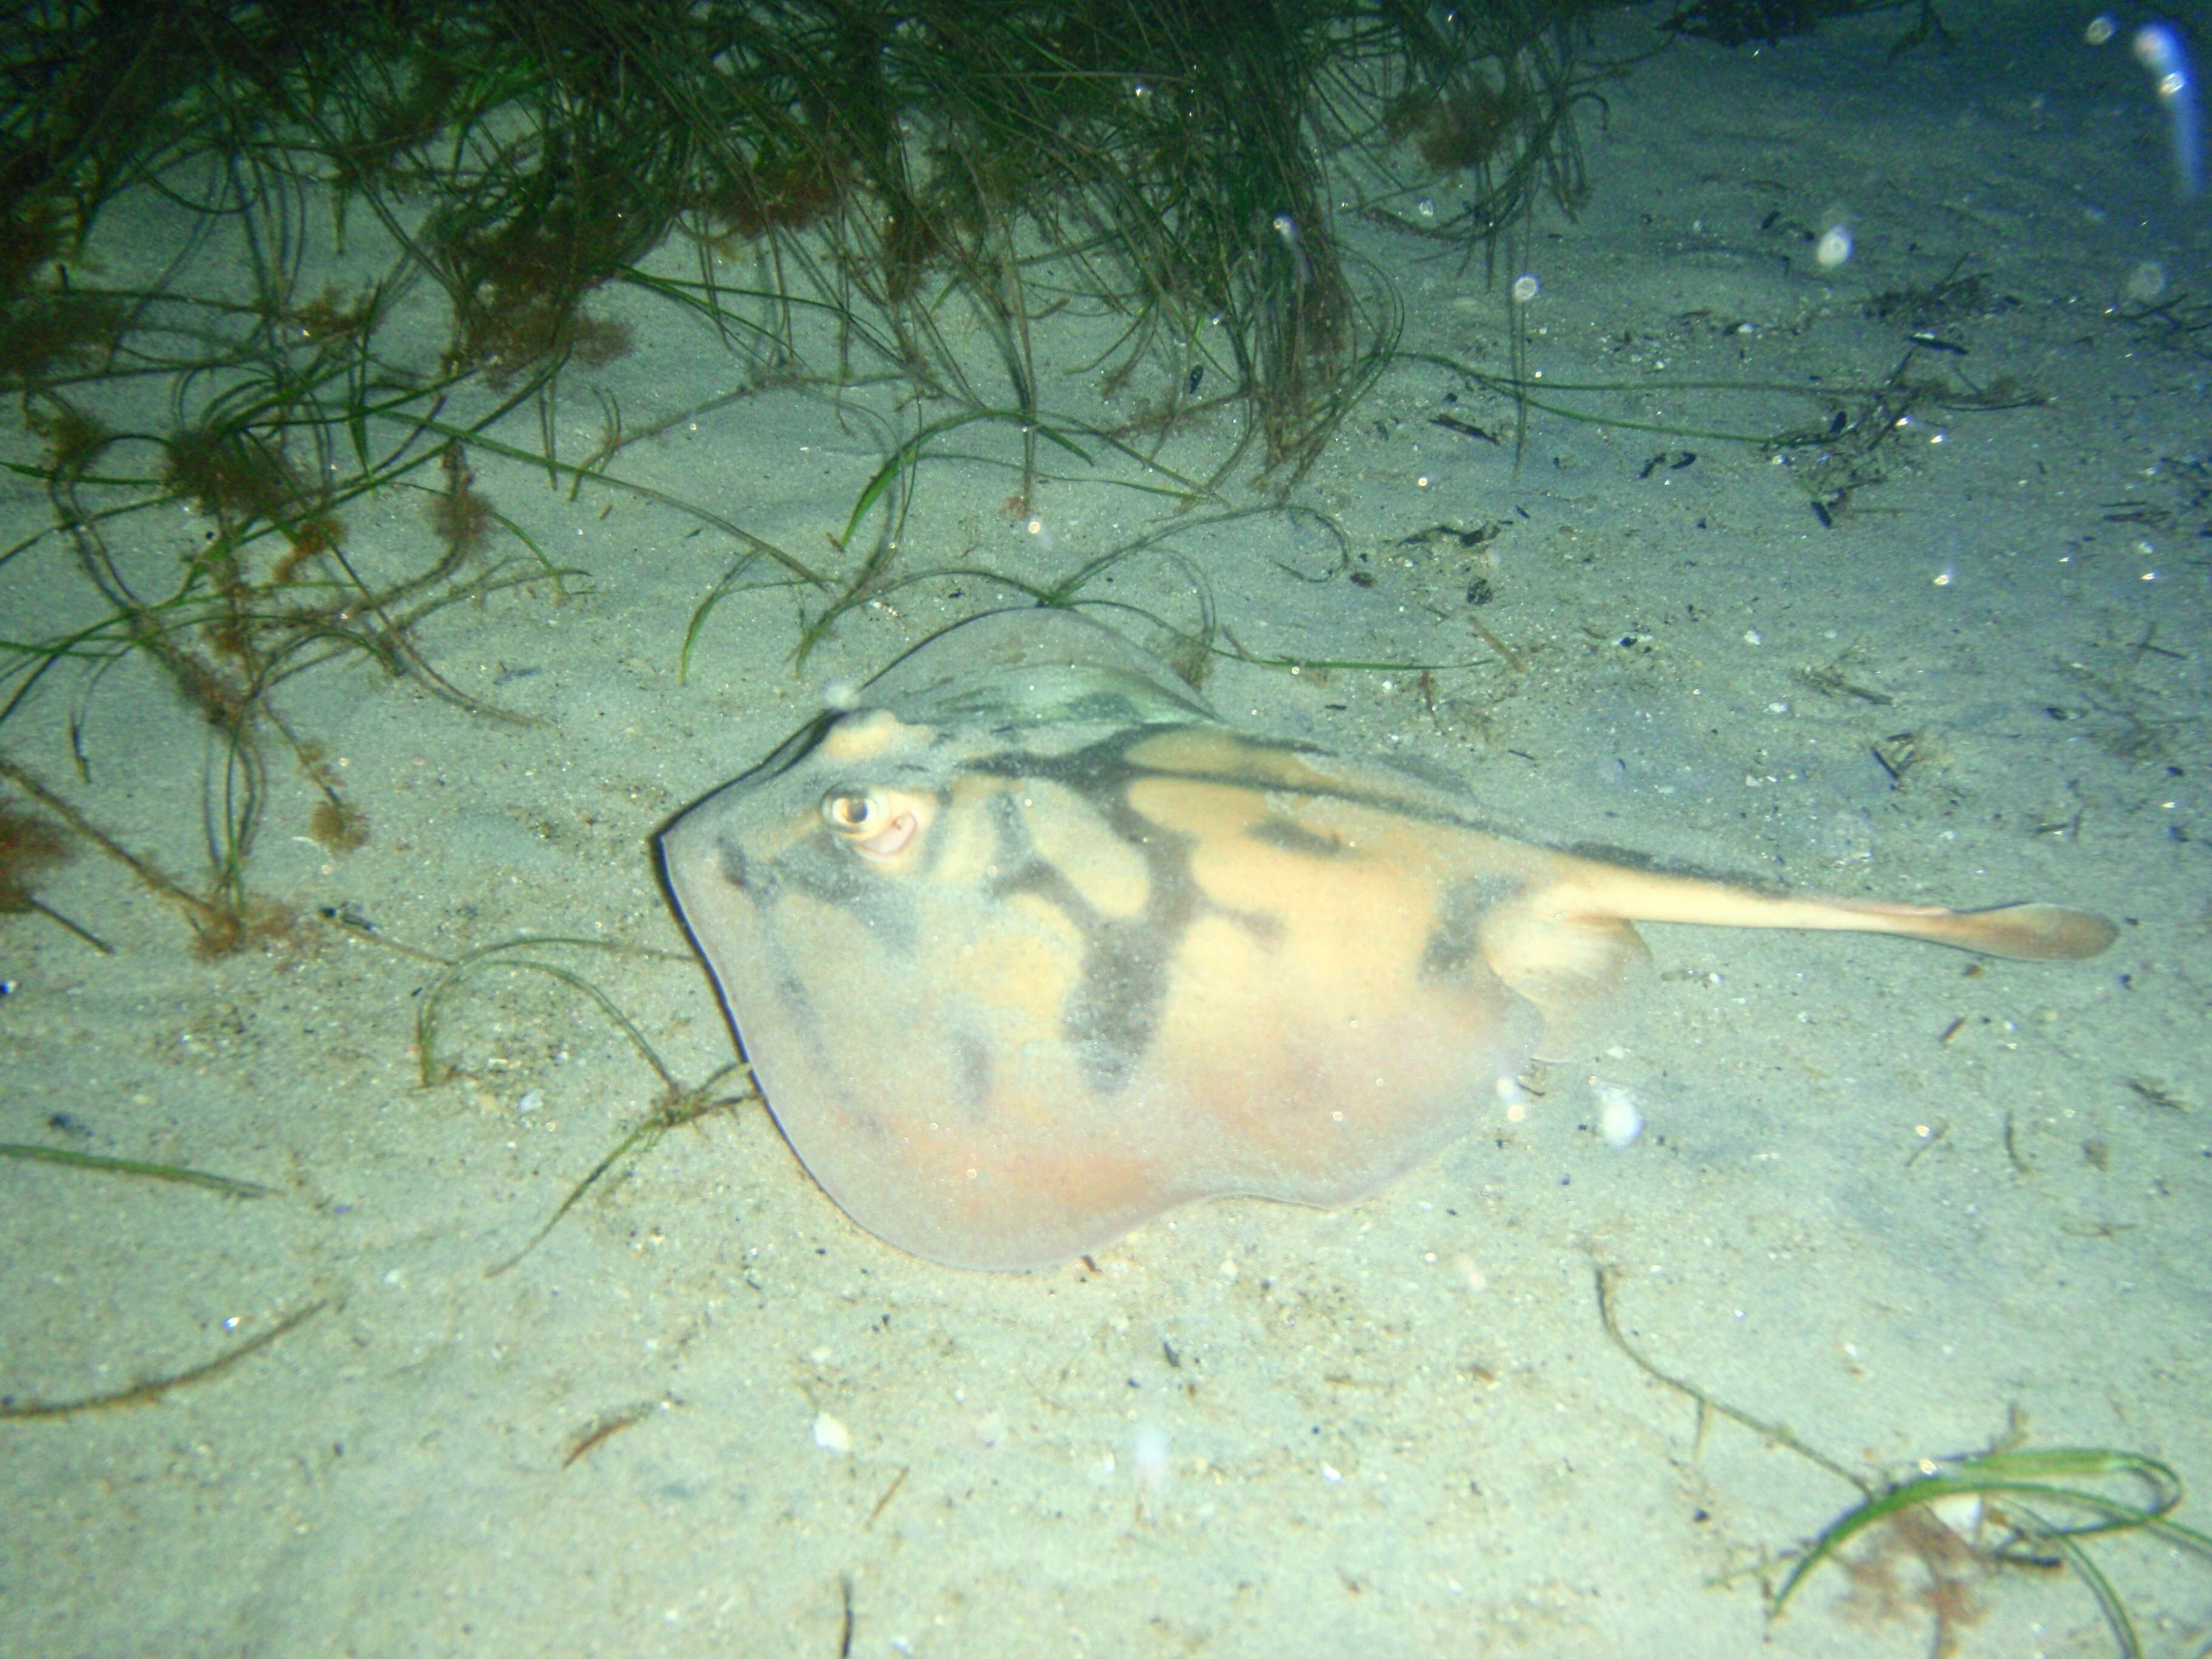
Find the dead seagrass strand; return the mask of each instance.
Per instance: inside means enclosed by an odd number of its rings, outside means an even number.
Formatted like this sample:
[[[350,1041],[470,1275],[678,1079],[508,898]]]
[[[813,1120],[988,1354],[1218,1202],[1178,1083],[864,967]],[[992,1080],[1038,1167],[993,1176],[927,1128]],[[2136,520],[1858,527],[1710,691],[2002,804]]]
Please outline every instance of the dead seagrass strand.
[[[1178,1204],[1230,1193],[1328,1206],[1359,1199],[1462,1133],[1531,1056],[1574,1054],[1596,1011],[1645,952],[1633,921],[1881,932],[2024,959],[2094,956],[2115,937],[2101,918],[2039,903],[1976,911],[1775,893],[1568,855],[1484,831],[1472,803],[1403,772],[1229,728],[1164,666],[1112,631],[1063,610],[981,616],[934,636],[878,677],[852,710],[825,713],[756,768],[679,816],[660,840],[669,882],[781,1129],[809,1171],[858,1224],[898,1247],[946,1265],[1014,1270],[1069,1259]]]

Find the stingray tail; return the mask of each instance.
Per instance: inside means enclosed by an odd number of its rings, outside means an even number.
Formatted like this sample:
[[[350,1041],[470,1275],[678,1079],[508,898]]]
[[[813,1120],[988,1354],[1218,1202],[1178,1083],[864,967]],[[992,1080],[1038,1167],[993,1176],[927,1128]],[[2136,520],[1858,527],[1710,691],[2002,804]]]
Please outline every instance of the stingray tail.
[[[2045,903],[2027,902],[1961,911],[1938,907],[1837,899],[1822,902],[1841,912],[1844,919],[1832,924],[1840,927],[1893,933],[2003,957],[2024,960],[2079,959],[2100,955],[2115,941],[2118,932],[2112,921],[2094,914]]]
[[[1865,932],[1909,937],[2002,957],[2027,960],[2077,959],[2100,954],[2118,938],[2115,927],[2100,915],[2033,902],[1962,911],[1938,906],[1789,893],[1768,893],[1723,883],[1626,869],[1581,860],[1562,860],[1559,879],[1540,900],[1562,919],[1679,922],[1712,926]]]

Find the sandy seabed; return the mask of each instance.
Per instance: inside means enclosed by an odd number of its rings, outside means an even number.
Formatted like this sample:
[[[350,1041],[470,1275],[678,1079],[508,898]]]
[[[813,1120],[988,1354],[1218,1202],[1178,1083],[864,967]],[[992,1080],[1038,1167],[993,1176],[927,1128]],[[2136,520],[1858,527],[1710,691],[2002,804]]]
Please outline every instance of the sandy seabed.
[[[1997,963],[1885,939],[1650,927],[1656,966],[1595,1066],[1554,1069],[1520,1121],[1490,1108],[1450,1151],[1348,1212],[1212,1201],[1053,1272],[976,1275],[908,1259],[855,1229],[808,1179],[757,1104],[712,1114],[623,1161],[506,1273],[574,1184],[653,1109],[664,1085],[591,1000],[546,975],[487,967],[450,996],[439,1040],[458,1075],[421,1086],[415,1017],[441,957],[536,933],[665,952],[545,951],[601,989],[689,1086],[731,1060],[729,1030],[657,883],[648,837],[901,649],[1005,596],[973,578],[927,580],[849,615],[795,673],[799,605],[787,586],[733,593],[676,671],[687,624],[731,554],[668,508],[478,455],[479,488],[578,577],[438,614],[418,642],[455,686],[534,722],[493,722],[355,661],[296,681],[282,706],[334,757],[373,836],[338,857],[307,836],[307,793],[273,799],[253,878],[305,919],[283,948],[211,962],[111,863],[80,857],[40,891],[118,947],[108,959],[33,915],[0,921],[0,1139],[219,1171],[279,1189],[252,1202],[16,1160],[0,1165],[0,1392],[65,1401],[188,1370],[320,1304],[271,1343],[147,1405],[0,1424],[0,1653],[27,1656],[1666,1654],[2098,1655],[2112,1638],[2074,1575],[1974,1569],[1927,1531],[1878,1534],[1767,1619],[1782,1557],[1858,1499],[1853,1486],[1641,1370],[1606,1334],[1594,1285],[1651,1363],[1873,1481],[2001,1438],[2139,1450],[2212,1487],[2206,625],[2212,528],[2212,208],[2174,199],[2161,117],[2124,47],[2084,46],[2070,13],[2003,7],[1950,52],[1884,62],[1894,16],[1761,51],[1685,41],[1583,109],[1590,204],[1537,220],[1528,362],[1545,380],[1516,466],[1510,401],[1430,362],[1391,368],[1291,499],[1340,525],[1281,511],[1178,532],[1126,463],[1048,455],[1032,520],[1010,520],[1004,434],[925,470],[900,556],[1049,578],[1157,530],[1168,538],[1091,592],[1194,623],[1193,565],[1249,656],[1406,665],[1317,672],[1221,662],[1206,691],[1230,720],[1445,770],[1520,830],[1837,892],[1973,905],[2043,897],[2111,915],[2122,939],[2092,963]],[[823,566],[884,446],[825,394],[793,389],[717,407],[624,453],[628,473]],[[204,732],[150,676],[118,672],[89,706],[90,811],[180,869],[195,856]],[[1771,387],[1881,386],[1921,330],[1907,375],[2035,394],[2001,409],[1923,397],[1839,509],[1816,514],[1818,445],[1777,458],[1745,439],[1819,424],[1830,405]],[[1399,288],[1408,349],[1504,371],[1509,279],[1356,223],[1344,232]],[[635,428],[711,402],[726,364],[657,313],[630,356],[563,381],[562,442],[588,451],[611,395]],[[2093,1546],[2155,1653],[2201,1653],[2212,1610],[2209,1565],[2138,1536]],[[66,597],[10,578],[10,636],[52,632]],[[55,695],[16,752],[64,773],[70,696]],[[1927,319],[1878,301],[1966,275],[1979,291]],[[1633,1103],[1644,1127],[1625,1148],[1601,1133],[1601,1102]],[[355,514],[356,539],[418,516],[404,501]],[[1812,238],[1842,222],[1855,251],[1823,269]]]

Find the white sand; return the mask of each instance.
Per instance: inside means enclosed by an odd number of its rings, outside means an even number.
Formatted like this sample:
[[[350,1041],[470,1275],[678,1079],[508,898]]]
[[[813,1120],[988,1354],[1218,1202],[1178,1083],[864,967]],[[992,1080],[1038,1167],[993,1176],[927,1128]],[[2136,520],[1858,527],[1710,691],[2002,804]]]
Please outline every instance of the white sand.
[[[2035,1443],[2140,1449],[2212,1485],[2205,715],[2212,209],[2172,199],[2160,117],[2124,46],[2083,46],[2071,12],[2019,5],[1986,28],[1960,6],[1960,51],[1883,64],[1896,15],[1759,52],[1688,43],[1607,87],[1581,118],[1595,197],[1579,221],[1540,217],[1528,361],[1549,381],[1651,385],[1571,401],[1608,426],[1534,410],[1517,473],[1508,402],[1425,365],[1393,368],[1291,500],[1334,515],[1371,587],[1300,582],[1334,556],[1314,523],[1269,514],[1164,543],[1206,569],[1224,625],[1255,655],[1455,665],[1432,674],[1220,667],[1208,691],[1228,718],[1445,769],[1527,830],[1843,892],[1975,904],[2045,897],[2122,921],[2112,952],[2087,964],[2004,964],[1882,939],[1650,928],[1657,969],[1605,1059],[1346,1214],[1237,1201],[1192,1207],[1059,1272],[978,1276],[908,1260],[855,1230],[811,1184],[757,1105],[710,1117],[621,1165],[512,1271],[488,1279],[653,1104],[660,1085],[590,1003],[547,977],[489,969],[452,1005],[440,1048],[466,1075],[418,1087],[412,1021],[433,967],[316,921],[286,951],[198,963],[179,920],[89,854],[40,891],[119,947],[107,960],[34,915],[0,921],[0,1138],[222,1171],[282,1189],[260,1201],[0,1162],[0,1391],[19,1401],[92,1395],[199,1364],[321,1297],[326,1310],[228,1370],[137,1408],[0,1424],[0,1652],[10,1655],[1924,1655],[1934,1638],[1904,1558],[1893,1610],[1832,1565],[1769,1627],[1761,1568],[1855,1501],[1851,1486],[1639,1372],[1600,1326],[1593,1267],[1616,1267],[1620,1317],[1655,1362],[1871,1479],[1990,1443],[2017,1408]],[[797,675],[793,592],[732,597],[675,672],[690,611],[734,557],[728,538],[634,494],[564,491],[477,450],[482,490],[583,580],[565,604],[544,583],[426,623],[422,650],[459,686],[538,722],[496,725],[356,662],[302,676],[277,703],[336,757],[374,839],[341,859],[303,839],[312,795],[278,763],[253,879],[304,914],[349,905],[383,938],[447,957],[532,932],[685,951],[652,871],[650,833],[909,643],[996,599],[975,580],[932,581],[850,617]],[[875,427],[798,390],[730,403],[622,453],[621,475],[712,509],[831,574],[854,567],[829,544],[885,449]],[[1883,447],[1889,475],[1824,528],[1792,472],[1744,443],[1626,425],[1761,434],[1825,418],[1815,401],[1684,383],[1879,384],[1910,325],[1863,314],[1872,295],[1942,281],[1962,257],[2008,309],[1946,322],[1909,372],[2034,388],[2040,408],[1917,412]],[[976,428],[925,468],[900,559],[1054,575],[1164,524],[1127,465],[1046,455],[1037,534],[1002,517],[1012,441]],[[85,809],[176,872],[195,872],[205,734],[142,667],[123,667],[91,699]],[[565,382],[558,435],[571,459],[599,440],[603,388],[634,432],[727,390],[729,365],[708,332],[635,295],[635,355]],[[1408,347],[1504,370],[1504,288],[1375,228],[1346,229],[1402,290]],[[691,961],[546,951],[619,1004],[687,1083],[731,1058],[710,984]],[[1976,1581],[1960,1654],[2097,1654],[2111,1641],[2078,1579],[2021,1571]],[[2094,1545],[2159,1653],[2197,1651],[2212,1600],[2206,1565],[2127,1537]],[[61,549],[0,571],[9,636],[46,634],[82,612]],[[7,728],[11,757],[67,780],[68,675]],[[1093,592],[1194,619],[1182,569],[1154,556]],[[355,546],[422,547],[420,502],[400,495],[346,513]],[[2177,339],[2112,310],[2154,261],[2198,332]],[[1629,1091],[1645,1127],[1624,1150],[1602,1139],[1590,1081]],[[1823,273],[1804,237],[1847,212],[1856,256]],[[1401,540],[1436,524],[1505,526],[1483,551]],[[1495,586],[1480,620],[1526,662],[1516,672],[1462,621],[1475,576]],[[1920,757],[1895,787],[1870,748],[1909,732]],[[1179,439],[1175,465],[1218,459],[1227,423]],[[1090,381],[1063,380],[1046,403],[1095,415]],[[1509,438],[1502,448],[1432,425],[1445,412]],[[46,508],[27,484],[9,499],[26,534]],[[1804,678],[1830,666],[1881,704]]]

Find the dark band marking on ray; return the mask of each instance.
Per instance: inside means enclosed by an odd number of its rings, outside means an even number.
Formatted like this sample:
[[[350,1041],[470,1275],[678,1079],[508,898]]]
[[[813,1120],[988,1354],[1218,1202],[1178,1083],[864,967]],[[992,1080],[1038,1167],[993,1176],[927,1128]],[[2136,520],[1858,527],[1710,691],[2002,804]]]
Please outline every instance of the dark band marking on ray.
[[[1085,943],[1078,982],[1061,1009],[1062,1033],[1076,1046],[1085,1079],[1099,1094],[1124,1089],[1157,1032],[1168,990],[1168,971],[1202,902],[1189,874],[1192,837],[1166,830],[1138,812],[1127,799],[1127,784],[1149,773],[1127,763],[1123,751],[1149,732],[1121,732],[1092,746],[1058,757],[1004,752],[970,762],[969,770],[1010,779],[1036,779],[1056,784],[1083,801],[1109,831],[1137,853],[1148,871],[1145,906],[1134,918],[1102,915],[1058,867],[1034,854],[1025,827],[1006,832],[1021,842],[1021,862],[1009,860],[994,891],[1024,891],[1054,907],[1074,927]]]
[[[714,848],[716,872],[726,884],[740,890],[748,890],[748,861],[732,837],[723,836],[717,839]]]
[[[1247,831],[1248,838],[1291,853],[1320,860],[1336,860],[1360,857],[1358,850],[1338,837],[1317,833],[1283,817],[1269,817]]]
[[[1464,972],[1480,957],[1480,929],[1491,909],[1520,894],[1524,884],[1507,878],[1494,876],[1449,884],[1439,900],[1437,924],[1425,945],[1417,972],[1426,981],[1450,978]]]
[[[993,1044],[986,1035],[962,1027],[945,1033],[954,1054],[954,1097],[972,1122],[988,1116],[996,1080]]]
[[[1214,785],[1254,792],[1271,799],[1334,801],[1382,812],[1419,823],[1447,826],[1480,834],[1502,835],[1508,833],[1468,813],[1450,809],[1422,797],[1437,788],[1413,773],[1404,774],[1406,794],[1357,787],[1336,787],[1307,782],[1292,782],[1232,769],[1158,766],[1124,761],[1123,769],[1129,777],[1149,777]],[[1312,744],[1291,741],[1261,741],[1237,732],[1242,748],[1257,756],[1285,756],[1302,760],[1310,757],[1327,761],[1337,758],[1334,752]],[[1158,726],[1121,735],[1121,738],[1097,747],[1127,746],[1158,738],[1165,728]],[[1376,762],[1371,769],[1389,771],[1388,762]],[[1215,729],[1195,725],[1182,729],[1202,731]]]

